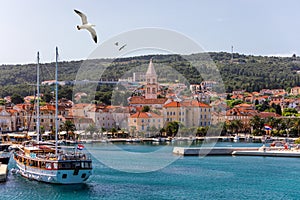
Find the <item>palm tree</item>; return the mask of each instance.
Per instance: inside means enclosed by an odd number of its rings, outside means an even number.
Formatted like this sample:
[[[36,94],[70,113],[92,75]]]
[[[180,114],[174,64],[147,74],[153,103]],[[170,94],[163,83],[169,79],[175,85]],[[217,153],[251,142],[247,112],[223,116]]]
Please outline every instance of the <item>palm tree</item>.
[[[62,131],[66,131],[67,137],[67,139],[70,139],[70,137],[69,133],[70,131],[73,136],[74,134],[74,130],[75,132],[76,128],[72,121],[68,120],[64,122],[63,122],[60,127],[60,128]],[[74,136],[73,139],[75,139]]]
[[[174,121],[167,123],[166,129],[165,127],[168,136],[174,137],[177,133],[179,129],[179,123],[180,122]]]
[[[259,117],[260,116],[255,115],[254,117],[250,119],[250,124],[255,132],[257,129],[258,133],[261,133],[264,125],[264,120]]]
[[[208,127],[205,127],[201,126],[203,127],[198,127],[197,129],[196,136],[201,136],[199,137],[204,136],[205,136],[208,130]]]
[[[242,121],[240,120],[235,120],[231,121],[233,128],[237,134],[244,128],[244,125]]]
[[[294,124],[293,126],[296,130],[297,128],[297,136],[299,136],[300,128],[300,118],[296,118],[295,120],[294,118]]]

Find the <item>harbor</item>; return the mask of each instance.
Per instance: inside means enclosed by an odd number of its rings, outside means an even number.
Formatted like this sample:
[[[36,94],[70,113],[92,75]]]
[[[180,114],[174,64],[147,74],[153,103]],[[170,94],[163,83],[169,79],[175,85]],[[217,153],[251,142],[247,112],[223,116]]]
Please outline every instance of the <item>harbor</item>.
[[[239,193],[243,193],[245,197],[258,199],[266,193],[268,193],[268,198],[278,199],[288,193],[288,199],[295,199],[300,194],[298,190],[294,190],[300,183],[299,179],[293,179],[299,170],[300,162],[300,158],[282,158],[255,156],[206,156],[201,159],[196,156],[179,156],[171,154],[174,146],[165,144],[144,143],[101,143],[85,144],[86,148],[96,150],[101,149],[109,157],[113,160],[119,153],[114,154],[115,149],[112,150],[111,147],[117,145],[120,150],[131,152],[155,152],[162,148],[166,148],[166,151],[157,156],[157,162],[150,160],[144,160],[144,163],[140,163],[140,167],[147,166],[154,166],[158,165],[166,159],[172,157],[179,158],[167,166],[156,171],[145,173],[136,173],[133,177],[131,173],[123,172],[102,163],[101,157],[106,156],[101,154],[99,159],[94,159],[93,166],[93,175],[83,184],[67,185],[45,184],[30,180],[9,172],[7,181],[0,186],[1,197],[8,197],[12,199],[21,199],[25,196],[30,200],[41,198],[48,199],[49,195],[53,195],[51,199],[115,199],[119,198],[126,199],[176,199],[176,197],[188,196],[192,199],[229,199],[238,199]],[[259,149],[262,144],[220,142],[216,144],[216,147],[228,147],[228,145],[244,147],[257,145]],[[130,165],[130,160],[125,156],[121,165]],[[10,169],[14,167],[15,161],[11,160],[9,164]],[[221,194],[215,191],[220,189],[225,191]],[[274,186],[281,185],[275,188],[278,190],[274,192]],[[236,184],[240,184],[237,190]],[[152,190],[147,190],[150,188],[155,188]]]

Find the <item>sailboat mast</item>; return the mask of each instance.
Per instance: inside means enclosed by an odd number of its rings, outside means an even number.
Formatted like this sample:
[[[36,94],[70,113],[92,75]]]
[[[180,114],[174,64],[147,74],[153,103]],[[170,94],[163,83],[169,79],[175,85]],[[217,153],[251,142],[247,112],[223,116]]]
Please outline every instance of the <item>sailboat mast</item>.
[[[56,46],[56,57],[55,74],[55,154],[57,154],[57,149],[58,149],[57,145],[58,135],[58,119],[59,121],[58,116],[58,49]]]
[[[37,137],[37,141],[39,141],[40,137],[40,88],[39,81],[40,83],[39,76],[39,72],[40,74],[39,70],[40,66],[39,65],[39,52],[37,52],[37,98],[36,115],[36,129]]]

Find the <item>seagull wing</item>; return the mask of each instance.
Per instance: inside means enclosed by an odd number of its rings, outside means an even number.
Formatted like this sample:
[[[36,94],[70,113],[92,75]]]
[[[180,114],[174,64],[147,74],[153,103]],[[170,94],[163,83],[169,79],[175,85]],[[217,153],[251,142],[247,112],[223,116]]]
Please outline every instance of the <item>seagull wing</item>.
[[[123,46],[119,48],[119,52],[120,51],[128,45],[127,44],[123,45]]]
[[[83,25],[88,23],[87,20],[87,19],[86,15],[81,12],[77,10],[73,10],[81,17],[82,23]]]
[[[91,27],[87,28],[87,30],[91,33],[92,37],[96,44],[97,42],[97,35],[95,30]]]

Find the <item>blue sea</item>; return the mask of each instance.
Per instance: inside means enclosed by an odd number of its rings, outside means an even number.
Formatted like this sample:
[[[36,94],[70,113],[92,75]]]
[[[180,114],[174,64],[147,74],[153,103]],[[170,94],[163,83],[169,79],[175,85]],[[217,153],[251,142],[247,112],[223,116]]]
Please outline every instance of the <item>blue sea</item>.
[[[137,144],[125,144],[121,143],[116,145],[108,144],[99,144],[87,145],[87,148],[94,154],[93,161],[93,174],[86,183],[77,185],[54,185],[27,180],[20,176],[10,173],[7,182],[0,184],[0,200],[25,199],[31,200],[44,199],[78,199],[82,200],[89,199],[186,199],[279,199],[300,199],[300,158],[249,157],[216,156],[198,157],[197,156],[185,157],[177,156],[172,154],[172,148],[177,144],[169,145]],[[132,153],[140,152],[145,154],[153,152],[156,154],[161,149],[165,149],[157,154],[158,159],[150,160],[140,160],[140,163],[131,163],[131,158],[121,154],[123,159],[113,157],[122,151]],[[262,144],[236,143],[221,143],[217,146],[256,146]],[[15,162],[11,159],[9,167],[14,167]],[[166,165],[165,160],[171,158],[172,162]],[[116,162],[107,163],[109,157]],[[96,152],[99,151],[99,156]]]

